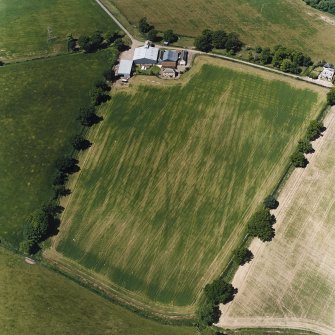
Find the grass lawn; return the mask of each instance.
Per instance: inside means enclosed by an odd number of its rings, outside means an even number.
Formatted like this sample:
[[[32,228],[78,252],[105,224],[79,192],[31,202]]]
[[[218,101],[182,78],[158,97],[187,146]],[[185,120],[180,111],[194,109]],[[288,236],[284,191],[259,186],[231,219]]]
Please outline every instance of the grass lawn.
[[[173,29],[177,34],[194,37],[198,36],[205,28],[220,29],[237,32],[246,44],[253,46],[271,47],[279,43],[285,46],[295,48],[307,53],[316,61],[324,59],[335,63],[335,39],[330,40],[329,36],[335,36],[335,17],[307,6],[302,0],[214,0],[210,1],[202,0],[172,0],[168,1],[160,0],[143,0],[135,2],[131,0],[102,0],[133,33],[138,34],[138,24],[139,18],[144,17],[159,30]],[[179,44],[189,46],[188,41],[180,41]]]
[[[179,327],[167,326],[142,318],[131,312],[111,303],[62,276],[39,265],[27,265],[23,259],[0,248],[0,296],[1,300],[0,311],[0,326],[2,335],[23,335],[30,334],[43,335],[47,334],[54,335],[80,334],[113,335],[187,335],[196,334],[195,329],[187,327]]]
[[[14,243],[20,242],[21,236],[21,227],[26,216],[50,198],[52,177],[54,170],[54,161],[65,153],[69,151],[70,138],[80,130],[79,123],[76,119],[79,107],[87,103],[89,99],[88,92],[107,66],[111,53],[111,49],[94,54],[86,55],[82,54],[61,56],[50,59],[10,65],[0,68],[0,103],[1,107],[0,118],[0,185],[0,237]]]
[[[71,32],[75,38],[81,34],[86,33],[90,34],[96,30],[109,31],[116,29],[116,25],[101,9],[94,0],[24,0],[0,0],[0,44],[0,59],[6,60],[39,56],[44,55],[62,53],[67,51],[66,35]]]
[[[279,197],[279,206],[274,213],[277,218],[275,239],[269,244],[262,245],[256,249],[256,256],[252,261],[246,274],[238,286],[238,293],[222,320],[222,325],[232,325],[240,327],[257,326],[278,327],[282,325],[286,327],[297,326],[304,329],[309,329],[322,334],[335,334],[335,294],[334,290],[335,282],[335,262],[334,258],[335,248],[334,244],[335,234],[334,220],[335,212],[334,194],[335,190],[335,166],[333,156],[335,133],[335,106],[332,110],[325,118],[325,125],[327,129],[321,138],[314,143],[315,153],[308,155],[309,164],[306,169],[296,169],[286,183]]]
[[[146,302],[149,308],[151,304],[165,305],[174,310],[191,311],[204,285],[220,273],[240,240],[244,237],[246,220],[277,183],[285,168],[289,157],[308,122],[318,114],[325,98],[325,91],[316,87],[250,68],[200,56],[195,67],[185,77],[190,79],[183,85],[173,85],[164,88],[141,85],[130,93],[119,93],[114,95],[110,104],[104,106],[102,112],[106,116],[97,135],[93,139],[93,146],[62,218],[61,232],[55,241],[56,251],[88,268],[91,274],[97,273],[116,289],[132,297]]]

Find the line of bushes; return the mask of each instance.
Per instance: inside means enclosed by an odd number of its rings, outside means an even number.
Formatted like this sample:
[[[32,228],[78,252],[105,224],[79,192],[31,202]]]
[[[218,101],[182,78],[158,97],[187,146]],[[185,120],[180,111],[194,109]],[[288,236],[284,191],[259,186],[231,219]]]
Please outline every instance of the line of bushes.
[[[332,14],[335,14],[335,0],[303,0],[306,4],[321,11],[328,12]]]
[[[31,255],[39,251],[41,247],[41,243],[49,237],[57,234],[60,222],[59,215],[65,209],[59,205],[60,198],[69,195],[72,191],[66,186],[69,179],[69,175],[76,173],[80,170],[79,161],[73,156],[80,151],[88,149],[93,144],[83,136],[87,129],[103,120],[97,113],[96,107],[110,99],[109,92],[111,88],[111,83],[115,77],[112,67],[116,64],[119,55],[116,53],[112,56],[110,67],[104,71],[102,79],[95,82],[94,86],[89,93],[90,99],[89,105],[80,108],[77,119],[83,127],[81,133],[74,136],[71,141],[72,154],[61,157],[55,162],[55,173],[52,182],[53,195],[52,199],[28,216],[23,226],[23,239],[19,246],[19,251],[24,254]]]

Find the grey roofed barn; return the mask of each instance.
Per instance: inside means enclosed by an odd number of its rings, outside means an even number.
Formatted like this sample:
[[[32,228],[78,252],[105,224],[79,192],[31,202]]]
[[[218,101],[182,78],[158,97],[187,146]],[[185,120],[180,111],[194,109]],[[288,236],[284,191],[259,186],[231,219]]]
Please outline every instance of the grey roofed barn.
[[[120,60],[120,63],[118,69],[118,75],[122,75],[126,77],[129,77],[131,74],[132,67],[133,61],[131,60]]]
[[[178,53],[174,50],[166,50],[163,55],[163,59],[161,60],[165,61],[169,61],[176,62],[178,59]]]
[[[135,64],[144,64],[142,65],[149,64],[156,64],[157,62],[159,50],[158,48],[149,46],[144,46],[136,48],[135,48],[133,60]]]

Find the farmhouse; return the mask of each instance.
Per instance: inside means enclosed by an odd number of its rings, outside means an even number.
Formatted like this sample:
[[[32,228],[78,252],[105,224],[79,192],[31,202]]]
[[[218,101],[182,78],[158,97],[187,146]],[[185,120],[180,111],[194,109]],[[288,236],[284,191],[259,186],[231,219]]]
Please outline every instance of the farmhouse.
[[[159,49],[155,47],[150,46],[150,45],[151,44],[147,43],[145,45],[141,47],[135,48],[133,59],[133,62],[137,65],[150,65],[157,64]]]
[[[325,64],[322,71],[319,76],[319,79],[324,79],[330,81],[332,81],[334,77],[335,71],[335,70],[331,64]]]
[[[131,60],[121,60],[117,71],[117,75],[122,76],[125,78],[130,78],[132,70],[133,61]]]
[[[174,69],[172,68],[163,68],[161,73],[163,78],[170,79],[174,79],[176,77],[176,73]]]
[[[173,68],[171,69],[177,68],[178,54],[179,53],[175,50],[164,50],[166,51],[161,50],[159,56],[159,63],[162,67],[167,68]]]

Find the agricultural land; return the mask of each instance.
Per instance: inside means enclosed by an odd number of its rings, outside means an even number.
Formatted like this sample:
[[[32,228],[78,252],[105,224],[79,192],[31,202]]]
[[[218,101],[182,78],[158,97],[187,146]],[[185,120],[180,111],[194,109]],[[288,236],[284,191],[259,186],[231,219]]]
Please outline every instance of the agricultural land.
[[[51,198],[52,193],[51,184],[55,170],[55,161],[71,150],[70,139],[82,129],[77,119],[79,108],[89,102],[89,92],[95,80],[100,79],[108,61],[113,51],[107,50],[95,54],[87,55],[82,54],[62,56],[47,59],[8,65],[0,68],[0,100],[1,108],[0,123],[1,127],[0,142],[0,206],[1,210],[0,223],[0,239],[17,245],[22,238],[22,226],[24,221],[29,214]]]
[[[116,29],[116,25],[99,7],[94,0],[31,0],[27,1],[15,0],[0,0],[0,60],[13,60],[45,56],[67,52],[67,34],[73,34],[77,39],[80,34],[90,34],[97,30],[106,31],[112,31]]]
[[[307,6],[302,0],[224,0],[214,0],[210,1],[202,0],[186,0],[182,1],[174,0],[167,1],[161,0],[144,0],[137,2],[130,0],[103,0],[103,2],[130,31],[136,36],[139,18],[145,17],[159,30],[173,29],[177,33],[183,36],[192,37],[198,36],[205,28],[216,29],[222,29],[237,32],[244,43],[253,46],[272,47],[278,44],[299,50],[309,55],[316,61],[324,59],[335,63],[335,39],[328,38],[335,35],[335,17]],[[186,46],[192,46],[192,40],[183,38],[178,42]]]
[[[112,101],[104,106],[101,112],[105,119],[98,132],[92,134],[93,146],[63,213],[60,233],[54,241],[53,248],[46,253],[47,257],[65,265],[72,271],[79,271],[129,300],[145,304],[146,308],[193,316],[195,306],[204,285],[220,274],[230,259],[232,251],[244,237],[246,222],[265,196],[273,190],[286,168],[289,157],[310,121],[319,114],[324,103],[326,91],[322,88],[247,67],[205,57],[198,57],[192,71],[185,75],[184,84],[161,87],[153,81],[150,85],[138,85],[129,93],[121,92],[113,95]]]
[[[335,140],[335,109],[328,113],[324,123],[327,129],[322,138],[318,139],[314,146],[316,152],[308,157],[309,163],[306,169],[299,169],[295,170],[279,196],[280,207],[274,211],[277,219],[276,228],[276,237],[271,243],[263,244],[254,241],[252,245],[255,256],[250,265],[243,266],[237,273],[233,282],[239,289],[239,293],[231,304],[226,307],[220,324],[226,327],[244,327],[251,326],[274,327],[278,325],[289,328],[300,328],[313,330],[321,334],[335,334],[334,308],[335,264],[333,255],[335,251],[334,242],[335,235],[334,220],[335,209],[334,196],[335,165],[333,155]]]
[[[153,335],[157,334],[168,335],[196,335],[195,328],[166,326],[140,317],[133,313],[113,304],[87,289],[82,287],[63,276],[38,265],[29,265],[25,263],[23,258],[0,248],[0,297],[1,301],[0,312],[0,327],[2,335],[23,335],[30,334],[43,335],[47,334],[56,335],[84,334],[89,335],[124,335],[128,334],[145,335]]]

